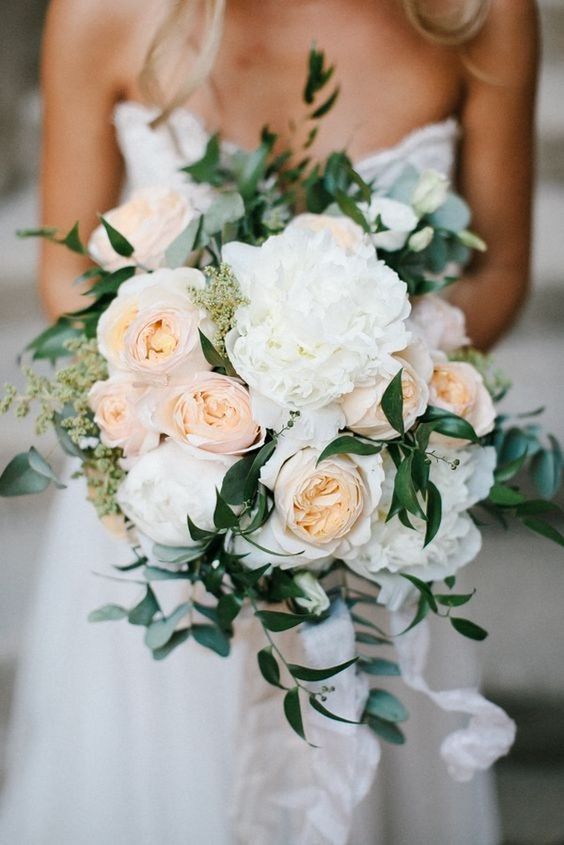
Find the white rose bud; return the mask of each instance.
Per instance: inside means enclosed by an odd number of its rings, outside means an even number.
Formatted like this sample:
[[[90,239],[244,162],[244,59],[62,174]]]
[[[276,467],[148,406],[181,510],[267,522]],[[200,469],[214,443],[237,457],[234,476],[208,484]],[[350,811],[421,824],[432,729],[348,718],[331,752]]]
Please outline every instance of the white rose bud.
[[[434,230],[431,226],[427,226],[415,233],[411,236],[408,243],[409,249],[413,252],[420,252],[427,248],[433,239],[434,234]]]
[[[487,252],[487,246],[484,240],[474,233],[468,230],[464,230],[458,233],[458,238],[461,243],[468,248],[476,250],[480,252]]]
[[[426,214],[430,214],[434,212],[445,203],[447,196],[449,185],[449,181],[447,177],[435,170],[429,169],[422,172],[412,195],[411,202],[415,213],[420,217]]]
[[[366,211],[369,221],[376,221],[378,217],[387,230],[375,233],[372,237],[372,241],[377,249],[382,249],[390,252],[402,249],[407,241],[409,234],[417,225],[418,219],[412,208],[408,205],[399,201],[385,197],[374,197]]]
[[[309,613],[318,616],[325,612],[330,607],[330,601],[325,591],[315,576],[308,572],[302,572],[295,575],[294,582],[304,594],[304,596],[295,598],[295,602]]]

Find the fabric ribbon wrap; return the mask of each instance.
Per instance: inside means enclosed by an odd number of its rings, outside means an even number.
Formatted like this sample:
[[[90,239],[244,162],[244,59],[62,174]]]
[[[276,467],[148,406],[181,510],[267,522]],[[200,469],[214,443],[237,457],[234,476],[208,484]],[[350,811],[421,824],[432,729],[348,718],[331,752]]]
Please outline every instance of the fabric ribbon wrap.
[[[294,734],[281,712],[281,691],[266,684],[257,671],[255,655],[249,652],[244,680],[247,709],[239,718],[238,760],[233,799],[233,822],[236,841],[242,845],[287,845],[298,841],[302,845],[344,845],[348,842],[355,810],[370,788],[380,763],[381,749],[378,740],[368,727],[331,720],[312,710],[304,697],[301,702],[305,728],[310,745]],[[515,735],[515,725],[502,709],[483,698],[475,688],[435,692],[430,690],[423,676],[429,644],[429,630],[425,621],[394,640],[404,683],[427,696],[442,710],[468,714],[472,717],[467,727],[453,732],[442,743],[441,754],[452,777],[459,781],[469,780],[477,770],[486,769],[509,750]],[[314,668],[325,668],[346,662],[356,655],[355,630],[349,611],[343,601],[333,602],[329,617],[320,624],[302,624],[297,637],[295,631],[288,631],[277,640],[287,660]],[[308,689],[319,692],[324,685],[332,688],[324,704],[331,712],[350,720],[360,720],[369,692],[367,677],[354,666],[322,683],[307,683]],[[398,632],[406,628],[412,618],[407,611],[392,613],[393,631]],[[245,624],[256,625],[256,620],[249,618]]]

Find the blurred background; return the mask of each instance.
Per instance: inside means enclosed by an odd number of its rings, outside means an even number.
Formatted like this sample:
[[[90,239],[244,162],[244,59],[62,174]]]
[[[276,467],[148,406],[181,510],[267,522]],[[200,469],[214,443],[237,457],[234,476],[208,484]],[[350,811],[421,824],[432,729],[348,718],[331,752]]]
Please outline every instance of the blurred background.
[[[513,753],[496,767],[496,782],[503,820],[504,845],[555,845],[564,843],[564,557],[562,550],[543,540],[516,531],[508,541],[501,530],[488,527],[481,557],[466,575],[467,582],[479,587],[472,617],[493,633],[480,648],[485,692],[508,710],[518,724],[518,738]],[[497,348],[497,361],[515,383],[506,408],[533,409],[546,402],[545,427],[564,441],[564,240],[562,230],[564,215],[564,3],[560,0],[541,0],[544,52],[538,104],[538,174],[533,295],[516,328]],[[2,0],[0,47],[0,382],[17,380],[17,354],[44,324],[35,290],[35,243],[15,239],[14,230],[36,223],[36,188],[40,110],[37,82],[38,49],[46,0]],[[25,635],[26,618],[37,574],[35,561],[51,502],[49,493],[32,501],[3,500],[0,512],[0,789],[3,775],[3,754],[15,671]],[[4,466],[14,453],[27,448],[32,439],[31,427],[8,417],[1,421],[0,466]]]

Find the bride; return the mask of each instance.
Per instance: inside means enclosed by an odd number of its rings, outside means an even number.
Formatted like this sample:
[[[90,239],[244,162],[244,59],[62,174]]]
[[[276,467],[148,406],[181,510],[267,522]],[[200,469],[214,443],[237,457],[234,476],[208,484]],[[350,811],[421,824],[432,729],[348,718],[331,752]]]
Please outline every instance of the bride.
[[[41,211],[45,224],[69,227],[79,218],[84,238],[96,224],[96,213],[115,206],[121,193],[149,184],[183,184],[179,168],[201,157],[210,133],[219,131],[228,149],[253,147],[265,123],[290,145],[299,142],[305,58],[314,39],[336,66],[342,93],[310,150],[314,158],[344,147],[364,177],[390,183],[405,164],[449,172],[475,212],[473,227],[492,245],[454,288],[451,299],[466,311],[470,335],[481,348],[489,347],[511,323],[525,295],[528,283],[537,14],[530,0],[170,0],[52,0],[43,54],[44,132]],[[0,839],[8,845],[187,845],[267,845],[323,845],[327,840],[299,823],[299,815],[281,800],[293,789],[307,805],[307,745],[294,746],[288,729],[272,734],[297,767],[285,772],[262,743],[255,708],[244,710],[241,694],[256,632],[247,625],[227,662],[188,643],[162,663],[152,663],[135,629],[120,625],[88,626],[87,612],[108,600],[108,584],[91,573],[128,561],[127,550],[104,535],[90,506],[69,491],[60,495],[45,542],[30,638],[16,697],[9,775],[4,797]],[[375,785],[359,809],[348,841],[353,845],[490,845],[499,841],[491,786],[485,776],[468,785],[450,783],[439,762],[440,717],[413,697],[407,747],[385,756]],[[80,289],[69,283],[86,268],[81,257],[46,243],[41,262],[41,292],[52,316],[84,305]],[[443,666],[435,683],[475,683],[473,657],[458,642],[434,660]],[[253,826],[248,783],[241,775],[244,760],[253,759],[255,777],[279,786],[268,791],[260,814],[266,826]]]

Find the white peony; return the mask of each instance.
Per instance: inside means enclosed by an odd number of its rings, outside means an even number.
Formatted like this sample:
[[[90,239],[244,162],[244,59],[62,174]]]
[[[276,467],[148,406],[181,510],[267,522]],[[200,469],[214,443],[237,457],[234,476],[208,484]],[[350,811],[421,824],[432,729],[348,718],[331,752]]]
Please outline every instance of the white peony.
[[[441,451],[439,459],[433,459],[430,476],[442,495],[442,520],[438,533],[428,546],[424,548],[425,522],[410,515],[414,530],[403,525],[397,517],[385,522],[391,500],[395,473],[394,464],[388,456],[384,455],[385,480],[379,510],[373,514],[371,537],[359,554],[348,562],[350,567],[360,575],[378,583],[382,588],[379,600],[393,609],[397,608],[410,593],[410,583],[398,573],[411,574],[425,581],[445,579],[475,558],[481,548],[481,534],[467,512],[468,508],[486,497],[493,483],[493,474],[497,457],[493,447],[471,447],[455,452]],[[452,469],[450,463],[455,460],[461,461],[456,469]]]
[[[187,516],[199,527],[206,530],[214,530],[213,515],[216,502],[216,489],[220,489],[226,472],[236,459],[228,458],[207,460],[195,457],[173,441],[167,441],[152,451],[145,454],[134,465],[119,488],[117,499],[122,510],[138,529],[155,542],[172,546],[190,546],[195,545],[188,531]]]
[[[249,553],[244,560],[245,565],[255,568],[269,562],[282,568],[299,567],[312,562],[323,564],[334,558],[347,559],[369,540],[371,516],[379,504],[383,474],[381,456],[334,455],[316,463],[322,450],[311,447],[300,448],[283,437],[282,442],[261,473],[261,480],[274,491],[275,507],[268,521],[250,538],[256,543],[275,554],[270,554],[246,543],[244,539],[237,540],[236,550]]]
[[[367,235],[360,226],[348,217],[339,215],[302,213],[291,220],[286,230],[294,228],[305,229],[314,232],[329,231],[340,246],[354,252],[364,243],[367,243]]]
[[[410,308],[405,285],[393,270],[377,260],[372,246],[361,247],[354,253],[347,252],[328,231],[314,232],[294,226],[281,235],[269,238],[260,248],[232,242],[224,247],[223,258],[232,268],[249,303],[236,311],[234,329],[227,335],[226,345],[229,356],[238,372],[250,386],[255,420],[266,427],[279,428],[287,422],[289,410],[300,411],[303,423],[316,420],[308,436],[331,437],[343,423],[342,412],[337,404],[341,397],[383,370],[391,354],[405,347],[409,339],[405,324]]]

